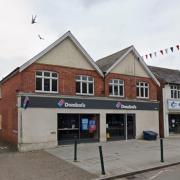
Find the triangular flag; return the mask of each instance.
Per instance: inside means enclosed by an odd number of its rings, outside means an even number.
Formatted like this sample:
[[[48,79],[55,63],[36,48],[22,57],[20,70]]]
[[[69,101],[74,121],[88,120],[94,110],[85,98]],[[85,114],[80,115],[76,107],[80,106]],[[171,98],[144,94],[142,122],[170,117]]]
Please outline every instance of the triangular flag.
[[[146,59],[148,59],[148,55],[144,55],[146,56]]]
[[[176,45],[176,46],[179,51],[179,45]]]
[[[170,48],[173,53],[173,47],[170,47]]]
[[[150,58],[152,58],[152,54],[151,53],[149,54]]]
[[[160,52],[163,56],[163,50],[160,50]]]
[[[154,56],[156,57],[157,56],[157,52],[154,52]]]
[[[166,54],[168,54],[168,48],[165,49]]]

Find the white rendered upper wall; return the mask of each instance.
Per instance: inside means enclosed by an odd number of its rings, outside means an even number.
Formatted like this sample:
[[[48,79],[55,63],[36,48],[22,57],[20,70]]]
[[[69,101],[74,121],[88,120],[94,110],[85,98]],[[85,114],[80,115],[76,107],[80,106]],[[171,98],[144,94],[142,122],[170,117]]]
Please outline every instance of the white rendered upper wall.
[[[37,63],[44,64],[54,65],[70,67],[75,68],[77,68],[89,70],[94,70],[94,69],[91,64],[90,64],[86,58],[75,45],[69,38],[67,38],[49,52],[40,58],[37,62]]]
[[[122,74],[126,75],[135,76],[144,77],[148,77],[148,78],[150,77],[144,68],[138,60],[133,54],[132,52],[131,52],[113,69],[112,70],[111,72],[114,73]]]

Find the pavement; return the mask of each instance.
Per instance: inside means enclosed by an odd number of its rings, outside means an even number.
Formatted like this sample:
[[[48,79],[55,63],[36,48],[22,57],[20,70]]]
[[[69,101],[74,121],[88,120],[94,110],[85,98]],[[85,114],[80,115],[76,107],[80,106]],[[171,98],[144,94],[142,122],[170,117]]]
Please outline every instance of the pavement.
[[[171,164],[180,162],[180,137],[174,137],[172,138],[164,139],[164,163],[160,163],[160,143],[159,139],[155,141],[136,140],[120,141],[114,141],[103,143],[88,143],[78,144],[77,155],[77,162],[73,162],[74,145],[62,145],[56,148],[48,149],[47,152],[74,165],[88,172],[97,176],[101,179],[107,179],[111,177],[121,176],[122,175],[134,173],[136,172],[159,167],[167,166]],[[106,174],[105,176],[101,175],[101,170],[98,146],[101,145],[103,150],[104,161]]]
[[[18,152],[8,152],[0,153],[0,180],[58,180],[62,179],[67,180],[88,180],[98,177],[95,175],[93,175],[88,172],[73,165],[61,159],[55,157],[46,152],[42,151],[35,151],[33,152],[20,153]]]

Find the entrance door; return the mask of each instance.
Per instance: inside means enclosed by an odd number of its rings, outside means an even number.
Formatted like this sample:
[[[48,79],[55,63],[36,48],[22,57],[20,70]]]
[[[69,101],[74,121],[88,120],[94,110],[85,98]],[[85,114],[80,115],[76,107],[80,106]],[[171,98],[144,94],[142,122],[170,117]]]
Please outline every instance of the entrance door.
[[[106,131],[107,139],[110,140],[122,139],[122,140],[127,138],[128,139],[134,139],[135,137],[135,129],[136,131],[135,122],[135,114],[107,114],[106,117]]]
[[[119,139],[125,139],[125,115],[123,114],[107,114],[106,117],[106,126],[107,138],[108,140]]]
[[[127,138],[130,139],[134,139],[135,137],[135,128],[136,130],[135,125],[135,114],[127,114]]]

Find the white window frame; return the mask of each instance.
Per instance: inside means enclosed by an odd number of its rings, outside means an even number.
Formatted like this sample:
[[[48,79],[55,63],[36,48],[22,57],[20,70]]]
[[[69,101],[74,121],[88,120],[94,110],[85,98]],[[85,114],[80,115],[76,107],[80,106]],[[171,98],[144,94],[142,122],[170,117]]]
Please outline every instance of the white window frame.
[[[124,89],[124,80],[118,79],[111,79],[109,83],[109,87],[112,86],[112,94],[110,94],[110,93],[109,91],[109,96],[114,97],[124,97],[125,93]],[[115,95],[114,91],[114,87],[117,86],[118,88],[118,95]],[[122,86],[123,88],[123,95],[120,95],[120,86]],[[118,82],[115,82],[116,81]]]
[[[93,96],[94,94],[94,77],[85,75],[76,75],[76,80],[75,78],[76,82],[80,82],[80,93],[77,93],[76,91],[76,95],[84,95]],[[82,84],[85,83],[87,84],[87,93],[83,93],[82,90],[83,92]],[[91,93],[93,94],[89,93],[89,85],[90,83],[93,84],[93,93]],[[92,78],[92,81],[88,79],[89,77]],[[83,80],[83,77],[86,77],[86,80]],[[80,79],[77,79],[77,77],[80,77]]]
[[[148,99],[149,97],[149,83],[140,81],[136,83],[136,92],[138,87],[139,92],[139,96],[137,96],[137,91],[136,93],[136,97],[139,98]],[[141,88],[143,88],[143,92],[144,96],[141,96]],[[148,90],[147,97],[145,95],[145,89],[147,89]],[[143,83],[143,85],[140,84]],[[147,83],[147,87],[146,85]]]
[[[170,85],[170,92],[171,94],[170,95],[172,99],[180,99],[180,85]],[[175,94],[176,92],[176,96],[175,98]]]
[[[50,71],[46,71],[38,70],[36,71],[35,76],[35,92],[48,93],[56,93],[54,94],[58,93],[59,87],[58,89],[59,85],[58,78],[58,73],[56,72]],[[36,90],[36,78],[41,78],[42,80],[42,90]],[[44,79],[49,79],[50,81],[50,91],[45,91],[44,88]],[[57,91],[52,91],[52,80],[57,80]],[[50,73],[50,74],[49,78],[48,76],[44,76],[44,72],[45,74],[46,72]],[[57,74],[57,77],[52,77],[53,72],[54,73]],[[38,75],[36,74],[37,72],[41,72],[42,74],[43,75]]]

